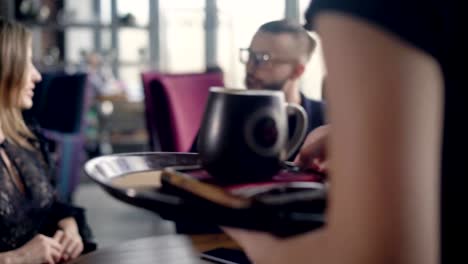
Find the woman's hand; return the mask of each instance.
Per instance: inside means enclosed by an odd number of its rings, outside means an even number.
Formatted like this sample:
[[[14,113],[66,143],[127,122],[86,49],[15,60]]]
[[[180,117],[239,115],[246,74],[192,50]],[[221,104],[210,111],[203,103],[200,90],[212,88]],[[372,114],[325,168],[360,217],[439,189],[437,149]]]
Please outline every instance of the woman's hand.
[[[83,250],[84,246],[80,235],[78,229],[75,219],[71,217],[67,217],[69,218],[62,219],[58,224],[61,230],[56,231],[56,235],[62,233],[64,234],[58,236],[58,241],[63,248],[62,259],[66,261],[77,258]]]
[[[14,257],[19,263],[28,264],[40,264],[45,263],[50,264],[54,264],[59,262],[61,258],[63,249],[62,245],[55,238],[52,238],[39,234],[34,237],[34,238],[24,245],[18,249],[14,251]]]

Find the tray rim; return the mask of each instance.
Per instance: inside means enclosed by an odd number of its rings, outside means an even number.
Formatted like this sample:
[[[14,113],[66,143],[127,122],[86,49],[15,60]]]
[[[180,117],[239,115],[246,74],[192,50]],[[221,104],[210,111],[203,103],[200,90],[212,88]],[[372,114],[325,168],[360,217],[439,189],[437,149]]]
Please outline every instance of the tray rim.
[[[198,153],[182,152],[135,152],[133,153],[124,153],[99,156],[87,161],[84,167],[85,174],[100,186],[109,194],[118,200],[134,206],[148,210],[159,215],[163,218],[172,221],[181,221],[183,215],[191,215],[190,212],[195,208],[190,208],[191,203],[186,201],[186,199],[174,195],[157,192],[143,191],[136,188],[125,188],[117,186],[111,184],[112,180],[133,173],[158,170],[162,170],[167,167],[124,172],[115,177],[107,177],[99,179],[95,175],[91,175],[98,165],[97,164],[105,160],[114,160],[119,158],[149,156],[170,156],[170,155],[199,157]],[[274,231],[266,229],[267,225],[264,226],[252,223],[249,228],[243,225],[239,225],[232,220],[224,225],[255,230],[260,230],[281,236],[288,236],[298,234],[305,232],[304,230],[296,231],[296,234],[289,234],[275,233]],[[240,214],[245,216],[252,212],[253,208],[238,210],[233,210],[229,208],[219,207],[217,209],[226,214],[233,215]],[[173,214],[167,211],[174,210],[174,206],[179,207],[180,211],[188,210],[185,212],[176,212]],[[320,227],[326,222],[317,222],[315,227],[308,230],[311,231]],[[282,219],[276,219],[274,224],[281,223]],[[193,219],[203,218],[195,215]],[[155,204],[159,208],[155,210]]]

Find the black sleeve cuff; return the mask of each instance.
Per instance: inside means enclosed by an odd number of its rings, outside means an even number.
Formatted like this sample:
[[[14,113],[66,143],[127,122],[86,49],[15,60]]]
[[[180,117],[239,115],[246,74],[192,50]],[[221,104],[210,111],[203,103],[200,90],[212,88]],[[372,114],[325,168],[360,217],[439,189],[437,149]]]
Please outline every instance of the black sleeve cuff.
[[[310,21],[312,30],[316,28],[315,19],[319,13],[329,12],[330,13],[338,13],[351,16],[357,18],[381,28],[383,30],[388,32],[433,56],[438,57],[438,42],[442,41],[441,37],[443,16],[438,9],[435,2],[431,0],[426,1],[418,0],[413,1],[393,0],[383,0],[379,1],[371,0],[313,0],[306,14],[306,20]]]

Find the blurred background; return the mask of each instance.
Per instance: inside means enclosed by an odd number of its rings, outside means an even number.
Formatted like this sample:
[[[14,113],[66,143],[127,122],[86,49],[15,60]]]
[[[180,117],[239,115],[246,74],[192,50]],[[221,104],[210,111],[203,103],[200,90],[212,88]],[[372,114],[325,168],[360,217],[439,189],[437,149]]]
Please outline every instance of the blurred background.
[[[62,67],[70,71],[81,70],[86,66],[85,55],[91,53],[99,53],[111,69],[114,75],[122,81],[130,100],[142,100],[143,95],[139,73],[144,69],[153,68],[169,73],[204,72],[207,67],[220,66],[225,73],[226,86],[243,87],[243,66],[238,59],[238,48],[248,47],[250,40],[257,29],[263,22],[284,18],[303,21],[303,15],[310,1],[304,0],[123,0],[1,0],[1,14],[23,22],[29,26],[34,34],[34,57],[43,69]],[[323,73],[319,51],[311,63],[310,71],[314,74],[307,74],[308,78],[304,79],[304,92],[311,97],[320,98],[320,84]]]

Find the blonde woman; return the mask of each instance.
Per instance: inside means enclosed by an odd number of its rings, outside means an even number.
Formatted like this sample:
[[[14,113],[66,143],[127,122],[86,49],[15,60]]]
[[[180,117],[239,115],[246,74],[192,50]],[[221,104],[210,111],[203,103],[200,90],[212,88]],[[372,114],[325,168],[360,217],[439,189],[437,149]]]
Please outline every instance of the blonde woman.
[[[83,242],[78,230],[77,223],[73,217],[78,209],[58,202],[54,194],[54,190],[49,181],[48,167],[39,147],[39,142],[34,134],[26,126],[21,114],[22,110],[31,108],[35,84],[41,80],[41,76],[32,63],[31,35],[22,25],[6,21],[0,18],[0,169],[0,263],[55,263],[75,258],[83,251]]]

